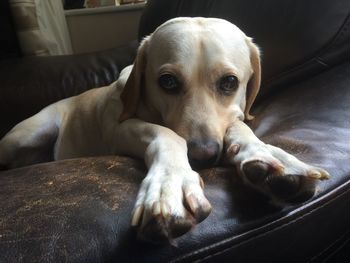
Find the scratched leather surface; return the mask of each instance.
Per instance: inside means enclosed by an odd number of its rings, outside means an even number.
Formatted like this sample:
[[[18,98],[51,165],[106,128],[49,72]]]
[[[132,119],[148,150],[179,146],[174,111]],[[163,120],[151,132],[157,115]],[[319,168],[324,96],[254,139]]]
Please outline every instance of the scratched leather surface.
[[[177,250],[187,252],[196,246],[200,248],[205,240],[212,242],[232,235],[228,229],[238,226],[234,231],[242,232],[246,227],[241,222],[249,221],[255,225],[257,220],[261,222],[277,216],[271,213],[277,210],[270,206],[264,197],[255,193],[243,185],[230,169],[219,168],[203,171],[202,175],[207,185],[206,193],[214,207],[213,215],[187,235],[177,240],[170,246],[156,246],[140,243],[136,240],[134,230],[129,227],[130,215],[139,184],[146,172],[142,162],[123,157],[98,157],[69,160],[37,165],[1,173],[0,200],[1,213],[0,236],[0,253],[4,262],[14,262],[24,260],[24,262],[65,262],[95,262],[112,260],[150,261],[160,261],[174,259],[174,251],[179,257]]]
[[[120,245],[119,241],[127,231],[130,211],[126,208],[130,208],[138,185],[143,175],[144,167],[139,163],[128,158],[113,158],[79,159],[38,165],[1,173],[0,200],[1,213],[0,234],[0,256],[6,262],[14,262],[21,259],[30,262],[51,262],[59,260],[79,261],[88,259],[93,262]]]

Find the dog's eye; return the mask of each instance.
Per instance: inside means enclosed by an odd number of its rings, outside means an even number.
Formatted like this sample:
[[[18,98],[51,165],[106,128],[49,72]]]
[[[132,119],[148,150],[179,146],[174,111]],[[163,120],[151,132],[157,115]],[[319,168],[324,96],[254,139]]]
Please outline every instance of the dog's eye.
[[[238,80],[236,76],[232,75],[228,75],[221,78],[218,83],[218,87],[221,92],[225,94],[223,95],[229,95],[237,89],[238,85]]]
[[[171,74],[167,73],[162,75],[161,75],[158,81],[160,87],[164,90],[169,93],[178,93],[180,89],[180,83],[176,77]]]

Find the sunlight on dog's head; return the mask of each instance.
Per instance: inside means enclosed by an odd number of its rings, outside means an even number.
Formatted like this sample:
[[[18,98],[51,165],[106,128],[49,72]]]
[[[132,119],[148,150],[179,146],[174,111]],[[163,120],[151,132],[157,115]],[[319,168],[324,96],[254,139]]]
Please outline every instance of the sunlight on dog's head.
[[[219,159],[223,146],[223,138],[228,127],[234,119],[253,119],[249,112],[260,85],[260,64],[258,48],[253,43],[241,30],[234,25],[222,19],[206,18],[177,18],[169,21],[160,26],[152,35],[144,39],[140,47],[131,73],[122,96],[124,107],[122,120],[134,115],[147,121],[154,122],[168,127],[187,140],[190,159],[194,164],[199,163],[213,164]]]

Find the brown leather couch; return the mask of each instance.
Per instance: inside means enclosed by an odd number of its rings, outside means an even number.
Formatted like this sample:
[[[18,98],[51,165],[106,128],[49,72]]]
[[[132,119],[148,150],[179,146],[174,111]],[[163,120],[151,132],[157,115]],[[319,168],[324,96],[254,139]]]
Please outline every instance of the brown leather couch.
[[[231,168],[219,167],[200,171],[206,184],[205,193],[214,208],[211,215],[191,231],[169,244],[155,245],[140,242],[135,239],[135,230],[129,227],[131,212],[139,184],[146,173],[142,160],[113,156],[84,158],[51,162],[0,172],[0,262],[193,262],[350,262],[350,109],[350,0],[291,1],[227,0],[150,0],[140,23],[140,38],[154,30],[161,22],[176,16],[208,16],[225,18],[236,24],[257,42],[263,52],[263,79],[262,90],[254,108],[256,118],[250,125],[262,140],[281,147],[307,162],[324,168],[330,172],[331,179],[320,184],[319,191],[310,201],[280,209],[272,206],[267,198],[245,186]],[[90,88],[105,85],[116,79],[121,69],[132,62],[137,47],[132,45],[98,53],[58,57],[22,58],[15,52],[1,52],[0,72],[0,137],[19,121],[33,114],[46,105],[63,98],[80,93]],[[10,46],[5,43],[1,48],[6,51]]]

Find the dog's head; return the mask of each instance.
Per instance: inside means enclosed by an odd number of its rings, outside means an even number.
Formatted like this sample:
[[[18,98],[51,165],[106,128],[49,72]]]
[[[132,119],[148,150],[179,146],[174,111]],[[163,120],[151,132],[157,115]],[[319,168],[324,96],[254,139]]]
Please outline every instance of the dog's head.
[[[187,140],[189,160],[195,164],[212,164],[218,160],[223,147],[223,139],[226,131],[231,122],[240,119],[249,120],[253,118],[250,114],[250,109],[258,92],[260,84],[260,66],[259,51],[255,44],[241,30],[231,23],[222,19],[206,18],[177,18],[169,21],[160,26],[153,34],[145,38],[141,44],[131,73],[127,81],[121,97],[124,105],[124,109],[120,119],[121,121],[136,115],[168,127]],[[148,118],[146,113],[156,119]]]

